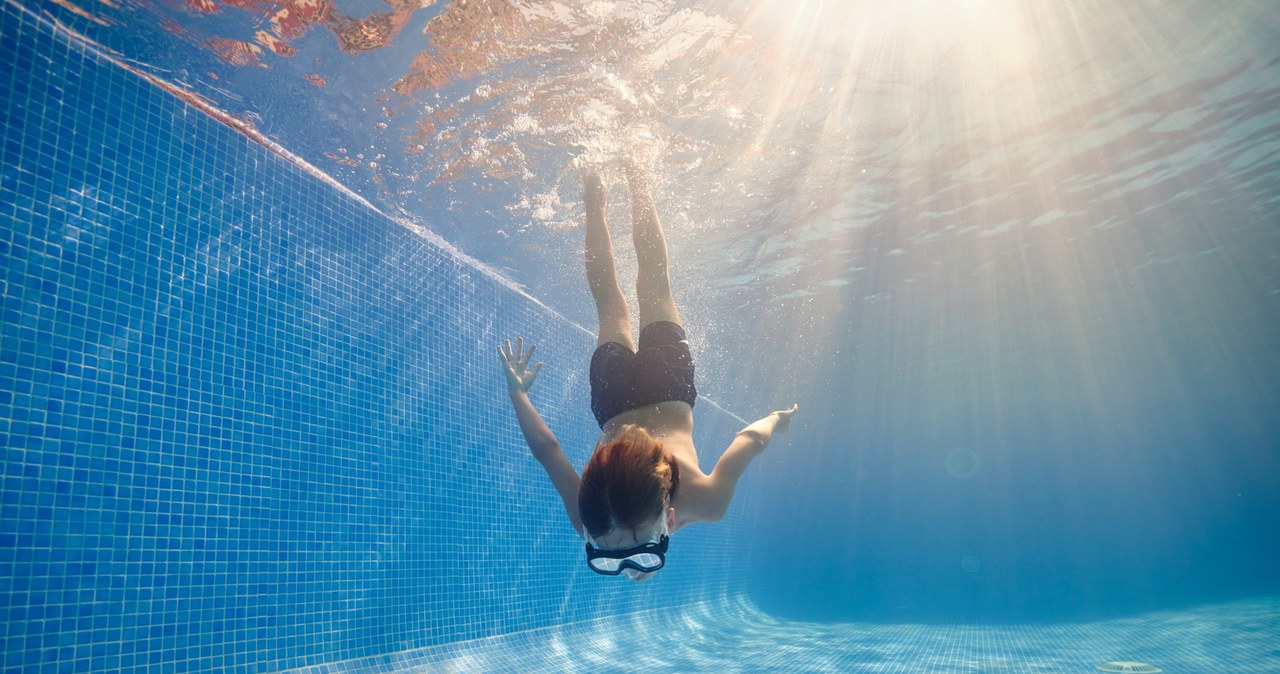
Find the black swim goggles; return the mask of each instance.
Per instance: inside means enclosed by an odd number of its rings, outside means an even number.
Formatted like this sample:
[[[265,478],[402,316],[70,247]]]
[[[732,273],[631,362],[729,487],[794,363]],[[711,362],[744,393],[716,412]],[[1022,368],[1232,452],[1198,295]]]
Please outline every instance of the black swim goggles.
[[[655,572],[665,565],[665,554],[668,550],[669,536],[663,533],[657,542],[652,541],[629,548],[618,550],[601,550],[588,542],[585,547],[589,567],[598,574],[613,576],[619,575],[623,570],[628,568],[643,572]]]

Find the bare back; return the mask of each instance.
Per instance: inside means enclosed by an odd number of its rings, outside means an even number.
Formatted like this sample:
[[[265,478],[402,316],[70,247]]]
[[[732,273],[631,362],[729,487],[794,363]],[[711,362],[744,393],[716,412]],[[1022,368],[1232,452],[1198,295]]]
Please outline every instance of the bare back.
[[[643,428],[663,443],[663,448],[678,463],[680,474],[680,486],[672,505],[676,511],[676,530],[691,522],[712,520],[710,497],[710,478],[702,471],[692,437],[693,427],[693,410],[688,403],[681,401],[667,401],[630,410],[614,416],[605,424],[600,442],[611,440],[623,425],[634,424]]]

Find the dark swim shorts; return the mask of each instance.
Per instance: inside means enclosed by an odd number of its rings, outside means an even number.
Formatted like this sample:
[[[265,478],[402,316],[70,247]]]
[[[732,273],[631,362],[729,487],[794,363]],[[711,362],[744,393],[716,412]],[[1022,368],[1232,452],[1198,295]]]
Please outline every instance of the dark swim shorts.
[[[592,356],[590,367],[591,401],[592,410],[601,428],[614,416],[633,409],[668,401],[680,400],[694,406],[697,394],[694,382],[694,365],[684,330],[679,324],[665,321],[657,321],[644,327],[641,332],[636,353],[616,342],[608,342],[599,346]]]

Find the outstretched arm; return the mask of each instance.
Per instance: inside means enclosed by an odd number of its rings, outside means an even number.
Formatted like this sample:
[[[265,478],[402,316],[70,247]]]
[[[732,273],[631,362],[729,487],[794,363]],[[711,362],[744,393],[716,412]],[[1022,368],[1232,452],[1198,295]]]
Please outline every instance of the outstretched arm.
[[[750,424],[739,432],[721,457],[710,475],[711,495],[710,510],[713,520],[718,520],[726,513],[734,493],[737,483],[752,459],[761,454],[767,446],[775,432],[785,432],[789,427],[791,418],[799,407],[793,404],[789,409],[777,411]]]
[[[526,353],[522,336],[514,348],[509,340],[499,347],[507,378],[509,395],[516,413],[522,433],[533,455],[544,468],[561,498],[570,521],[576,531],[582,536],[582,528],[577,505],[579,477],[563,452],[557,439],[533,405],[528,395],[528,391],[542,366],[540,362],[529,368],[528,364],[536,348],[533,344]]]

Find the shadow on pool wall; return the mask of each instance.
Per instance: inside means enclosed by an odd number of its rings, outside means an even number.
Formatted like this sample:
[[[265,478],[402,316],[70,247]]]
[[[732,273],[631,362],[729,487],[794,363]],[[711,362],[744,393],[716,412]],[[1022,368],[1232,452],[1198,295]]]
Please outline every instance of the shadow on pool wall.
[[[495,348],[499,339],[520,334],[537,341],[547,365],[533,396],[577,467],[585,462],[597,433],[587,405],[586,362],[595,339],[524,295],[104,58],[75,46],[38,19],[3,3],[0,115],[4,129],[0,250],[4,265],[3,341],[0,347],[0,445],[5,446],[0,601],[6,616],[4,667],[34,671],[270,671],[376,656],[566,623],[721,598],[736,591],[724,543],[743,535],[751,504],[743,498],[721,525],[682,531],[663,573],[644,586],[591,575],[554,491],[525,447],[506,397]],[[712,450],[741,423],[710,405],[699,407],[700,445]]]

